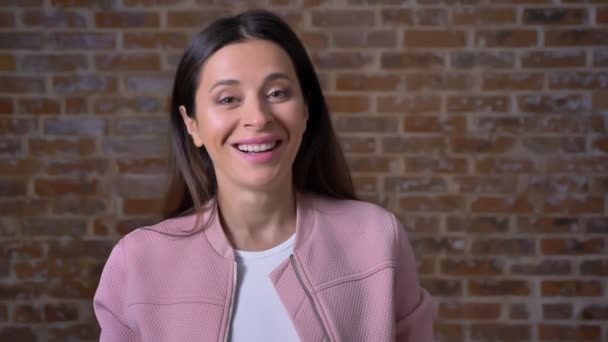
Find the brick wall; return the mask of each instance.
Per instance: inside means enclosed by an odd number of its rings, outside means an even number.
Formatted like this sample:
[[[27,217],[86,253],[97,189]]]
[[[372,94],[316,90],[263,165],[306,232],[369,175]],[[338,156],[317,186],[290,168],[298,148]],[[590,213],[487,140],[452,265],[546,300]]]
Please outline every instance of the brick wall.
[[[318,68],[361,196],[395,211],[409,230],[418,258],[422,282],[438,299],[440,314],[435,330],[439,341],[608,341],[608,95],[608,2],[602,0],[268,0],[253,3],[280,11],[299,30]],[[0,17],[0,341],[94,340],[99,332],[90,305],[105,258],[117,239],[137,226],[154,221],[160,205],[165,165],[167,100],[176,63],[190,36],[212,18],[242,9],[246,1],[192,0],[1,0]]]

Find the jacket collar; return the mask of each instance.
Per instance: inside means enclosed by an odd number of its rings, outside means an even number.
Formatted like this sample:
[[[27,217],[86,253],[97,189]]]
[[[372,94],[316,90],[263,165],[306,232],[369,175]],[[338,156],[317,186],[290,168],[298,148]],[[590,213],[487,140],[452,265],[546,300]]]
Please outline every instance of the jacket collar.
[[[201,215],[197,215],[190,211],[183,214],[177,217],[169,219],[157,225],[146,228],[168,235],[186,236],[202,231],[213,248],[220,256],[231,260],[235,259],[234,250],[230,244],[223,229],[220,221],[217,200],[214,198],[207,203],[203,208]],[[315,211],[313,207],[313,195],[296,192],[296,238],[294,248],[294,253],[302,248],[307,242],[312,234],[315,227]]]

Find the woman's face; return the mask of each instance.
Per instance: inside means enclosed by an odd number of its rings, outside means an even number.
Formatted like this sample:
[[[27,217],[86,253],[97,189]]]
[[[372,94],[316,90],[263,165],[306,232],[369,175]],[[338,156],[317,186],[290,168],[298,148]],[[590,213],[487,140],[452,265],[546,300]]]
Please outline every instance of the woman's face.
[[[199,77],[199,86],[195,95],[196,106],[195,120],[189,118],[181,106],[182,116],[194,143],[199,147],[204,146],[211,157],[217,178],[219,189],[230,190],[246,189],[267,191],[277,187],[292,185],[292,166],[305,131],[308,114],[294,67],[286,52],[276,44],[266,40],[252,39],[225,46],[209,57],[202,67]]]

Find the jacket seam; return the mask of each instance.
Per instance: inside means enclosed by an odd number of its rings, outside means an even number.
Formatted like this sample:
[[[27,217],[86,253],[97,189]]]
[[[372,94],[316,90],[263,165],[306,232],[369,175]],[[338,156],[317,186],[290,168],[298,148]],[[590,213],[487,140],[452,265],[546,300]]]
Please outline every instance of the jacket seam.
[[[171,298],[156,300],[148,300],[144,299],[134,298],[127,300],[127,306],[131,306],[139,304],[161,305],[184,304],[188,304],[201,303],[214,305],[219,306],[223,306],[220,299],[216,300],[211,298],[199,297],[177,297],[175,298]]]
[[[315,292],[319,292],[330,288],[336,286],[341,285],[345,283],[362,280],[371,276],[385,269],[390,268],[396,267],[393,261],[384,261],[377,264],[368,270],[351,275],[346,276],[326,282],[315,287]]]
[[[335,333],[329,323],[329,320],[326,313],[322,303],[316,295],[316,292],[312,286],[311,282],[303,263],[299,260],[300,264],[302,267],[302,273],[306,279],[306,281],[311,288],[311,293],[315,294],[313,297],[313,299],[318,308],[319,314],[323,316],[322,318],[323,322],[322,323],[326,328],[328,335],[331,330],[331,336],[326,336],[330,341],[334,340]],[[296,253],[294,253],[294,257],[298,257]]]

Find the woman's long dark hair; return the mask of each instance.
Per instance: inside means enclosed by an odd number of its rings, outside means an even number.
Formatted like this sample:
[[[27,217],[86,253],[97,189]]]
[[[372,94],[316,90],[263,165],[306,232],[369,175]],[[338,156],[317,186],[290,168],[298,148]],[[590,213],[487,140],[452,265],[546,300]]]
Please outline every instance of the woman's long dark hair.
[[[239,15],[218,19],[197,34],[186,49],[177,68],[171,101],[170,134],[170,176],[169,190],[165,199],[165,218],[172,217],[191,208],[200,211],[206,203],[217,194],[217,181],[211,160],[205,148],[197,148],[191,140],[179,111],[179,106],[185,106],[189,116],[194,117],[195,110],[195,94],[198,87],[201,67],[211,55],[226,45],[254,38],[271,41],[284,49],[294,65],[309,113],[306,129],[292,168],[294,188],[298,191],[314,193],[340,199],[356,199],[352,180],[342,151],[332,125],[327,106],[316,73],[303,45],[288,25],[273,13],[261,10],[250,10]]]

